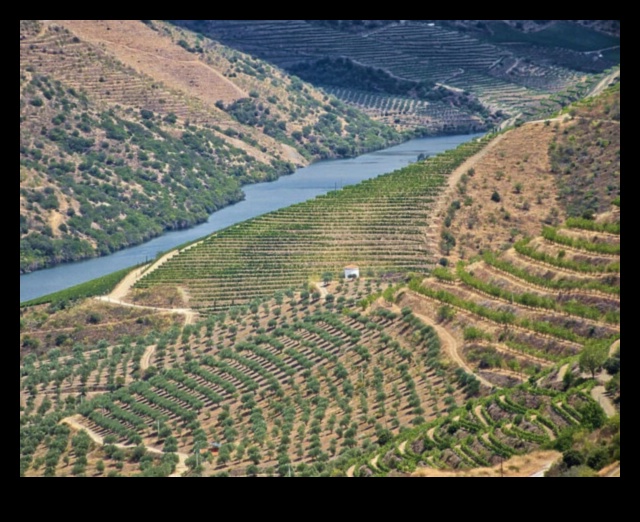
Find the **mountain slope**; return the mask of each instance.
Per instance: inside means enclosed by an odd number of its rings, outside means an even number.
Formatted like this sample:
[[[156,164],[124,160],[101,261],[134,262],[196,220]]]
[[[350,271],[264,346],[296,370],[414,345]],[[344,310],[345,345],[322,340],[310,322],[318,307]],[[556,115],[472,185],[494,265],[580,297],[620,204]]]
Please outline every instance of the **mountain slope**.
[[[149,239],[167,230],[189,226],[205,220],[209,213],[242,198],[241,184],[273,179],[311,161],[322,158],[350,156],[400,141],[400,134],[265,63],[160,21],[30,21],[20,23],[21,247],[21,273],[57,263],[102,254]]]
[[[231,46],[261,57],[335,94],[351,104],[365,108],[376,117],[399,126],[443,133],[455,129],[491,126],[501,118],[535,110],[554,93],[572,88],[582,91],[593,81],[592,73],[599,73],[619,63],[619,22],[617,35],[605,34],[595,29],[610,29],[616,24],[592,24],[594,29],[571,21],[401,20],[173,20],[175,24],[193,29]]]

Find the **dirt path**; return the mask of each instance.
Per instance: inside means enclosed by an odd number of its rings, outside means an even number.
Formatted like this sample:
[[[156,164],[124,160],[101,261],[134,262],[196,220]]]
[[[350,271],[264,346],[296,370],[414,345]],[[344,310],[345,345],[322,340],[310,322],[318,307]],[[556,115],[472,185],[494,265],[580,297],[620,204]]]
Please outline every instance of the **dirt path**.
[[[549,461],[551,462],[546,463],[542,468],[535,472],[528,476],[531,477],[544,477],[544,475],[552,465],[554,461]]]
[[[620,71],[619,69],[608,75],[599,82],[592,90],[588,95],[588,97],[595,96],[603,91],[608,85],[611,81],[620,76]]]
[[[561,382],[563,379],[568,369],[569,365],[569,363],[567,363],[560,368],[557,375],[555,379],[556,382]]]
[[[404,454],[405,453],[405,449],[407,444],[407,441],[403,441],[398,447],[398,452],[399,450],[400,454]]]
[[[84,430],[95,443],[100,445],[104,445],[104,441],[103,437],[98,434],[80,423],[79,420],[82,417],[79,415],[74,415],[69,417],[64,418],[59,422],[67,424],[73,428],[77,430]]]
[[[437,427],[431,427],[427,432],[427,436],[431,441],[435,442],[434,438],[434,434]]]
[[[605,412],[609,418],[617,413],[616,409],[612,402],[606,394],[605,386],[599,385],[592,388],[591,393],[592,398],[598,402]]]
[[[597,474],[602,477],[620,477],[620,463],[621,462],[617,461],[601,469]]]
[[[84,430],[95,443],[99,445],[104,445],[104,438],[94,431],[79,422],[81,416],[77,414],[63,419],[60,422],[68,425],[77,430]],[[169,475],[169,477],[180,477],[188,469],[185,463],[188,456],[188,454],[176,452],[179,460],[173,474]],[[148,446],[144,448],[151,453],[163,455],[165,453],[160,449]],[[126,449],[136,448],[135,445],[118,444],[114,445],[119,448]]]
[[[518,477],[543,476],[536,474],[547,470],[562,454],[556,451],[545,450],[543,451],[537,451],[524,455],[516,455],[507,460],[502,463],[502,472],[500,464],[490,467],[482,467],[470,469],[454,470],[444,470],[429,468],[420,468],[413,472],[411,476],[434,477],[502,477]]]
[[[426,324],[432,326],[438,335],[441,341],[443,349],[448,356],[459,366],[463,368],[468,373],[473,375],[483,384],[487,386],[491,389],[495,387],[495,385],[474,372],[471,367],[467,365],[458,352],[459,348],[458,343],[454,337],[444,328],[428,317],[414,312],[414,315],[420,319]]]
[[[152,272],[169,259],[180,252],[176,249],[166,254],[152,264],[146,264],[131,272],[120,281],[108,296],[113,299],[120,300],[124,298],[129,292],[133,285],[145,274]]]
[[[108,296],[99,296],[94,299],[110,303],[128,307],[152,310],[160,312],[181,314],[185,316],[185,324],[193,324],[198,313],[193,310],[188,308],[165,308],[143,305],[139,305],[127,302],[120,299],[116,299]]]
[[[140,369],[144,371],[145,370],[150,366],[150,359],[154,352],[155,352],[156,346],[155,344],[147,347],[141,359],[140,364]]]
[[[355,465],[353,465],[347,470],[346,475],[348,477],[353,477],[355,469]]]
[[[474,413],[478,419],[484,426],[488,427],[489,425],[484,417],[481,412],[482,406],[483,405],[479,405],[475,407],[474,412]]]
[[[379,460],[379,455],[377,455],[370,461],[370,465],[375,469],[379,469],[377,467],[378,458]]]
[[[320,294],[320,298],[324,300],[328,294],[328,291],[323,282],[318,282],[314,283],[314,285],[318,290]]]

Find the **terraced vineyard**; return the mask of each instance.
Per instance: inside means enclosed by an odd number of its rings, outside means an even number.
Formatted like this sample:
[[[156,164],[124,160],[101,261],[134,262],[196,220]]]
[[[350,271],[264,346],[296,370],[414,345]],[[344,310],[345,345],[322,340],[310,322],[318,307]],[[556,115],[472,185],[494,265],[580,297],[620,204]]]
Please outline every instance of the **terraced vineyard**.
[[[348,104],[356,106],[371,117],[402,128],[411,128],[433,134],[466,132],[470,131],[480,131],[484,125],[483,121],[469,111],[462,110],[442,102],[430,102],[407,97],[377,94],[359,90],[335,87],[325,87],[326,91]]]
[[[389,174],[251,220],[212,235],[200,243],[172,258],[156,270],[143,277],[135,286],[142,288],[164,285],[178,285],[184,287],[193,308],[209,312],[224,309],[234,304],[248,303],[255,298],[271,295],[275,291],[298,286],[329,271],[338,278],[346,264],[357,263],[363,272],[424,272],[435,262],[425,236],[429,222],[429,212],[452,171],[468,157],[478,151],[490,140],[491,136],[466,143],[455,149]]]
[[[396,21],[371,30],[364,28],[348,32],[316,21],[290,20],[208,20],[204,21],[175,21],[180,24],[262,57],[284,68],[293,68],[300,63],[313,63],[327,57],[344,57],[375,70],[383,70],[395,77],[406,80],[443,84],[454,89],[467,90],[477,96],[486,107],[515,115],[554,93],[580,83],[586,75],[543,59],[538,61],[519,55],[517,48],[485,41],[480,36],[446,27],[438,21]]]
[[[578,392],[565,394],[551,390],[521,386],[514,389],[501,391],[484,399],[468,402],[466,408],[461,408],[444,418],[407,431],[374,452],[350,461],[343,465],[342,473],[351,476],[401,476],[413,472],[418,468],[447,469],[469,469],[494,466],[515,455],[521,455],[552,444],[563,430],[582,425],[587,413],[597,406],[589,396]],[[501,469],[491,470],[499,474]]]
[[[500,256],[486,252],[481,260],[469,263],[459,262],[454,272],[441,268],[434,271],[432,278],[421,283],[417,279],[409,285],[411,291],[401,302],[412,307],[415,312],[444,318],[450,322],[448,327],[460,343],[460,353],[479,374],[497,384],[523,381],[555,363],[579,353],[586,344],[596,343],[608,346],[619,337],[620,310],[619,235],[592,230],[597,227],[591,220],[569,220],[570,228],[546,228],[543,237],[517,242],[514,247]],[[619,224],[612,223],[605,228],[619,231]]]

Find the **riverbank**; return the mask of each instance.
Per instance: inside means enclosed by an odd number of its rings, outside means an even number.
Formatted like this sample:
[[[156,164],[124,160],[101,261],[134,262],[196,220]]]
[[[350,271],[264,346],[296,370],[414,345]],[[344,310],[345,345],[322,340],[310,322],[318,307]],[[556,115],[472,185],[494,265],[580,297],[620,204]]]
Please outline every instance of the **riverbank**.
[[[20,302],[49,294],[99,277],[119,270],[156,259],[158,255],[188,244],[212,233],[254,217],[307,200],[334,190],[394,171],[416,161],[420,154],[428,156],[451,149],[483,134],[472,134],[429,138],[418,138],[384,149],[346,160],[331,160],[318,162],[274,181],[244,186],[245,196],[244,200],[213,213],[206,222],[189,229],[169,232],[143,244],[125,249],[106,256],[61,265],[20,276]]]

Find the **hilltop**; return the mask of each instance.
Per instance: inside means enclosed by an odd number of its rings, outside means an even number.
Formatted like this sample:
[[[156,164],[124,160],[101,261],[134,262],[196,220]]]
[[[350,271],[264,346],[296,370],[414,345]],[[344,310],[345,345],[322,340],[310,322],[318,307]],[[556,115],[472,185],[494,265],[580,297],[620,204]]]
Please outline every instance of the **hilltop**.
[[[188,227],[205,220],[211,212],[242,198],[241,184],[271,180],[318,159],[352,156],[400,141],[402,135],[260,60],[162,22],[144,21],[20,21],[21,272],[109,252],[147,240],[167,230]]]

